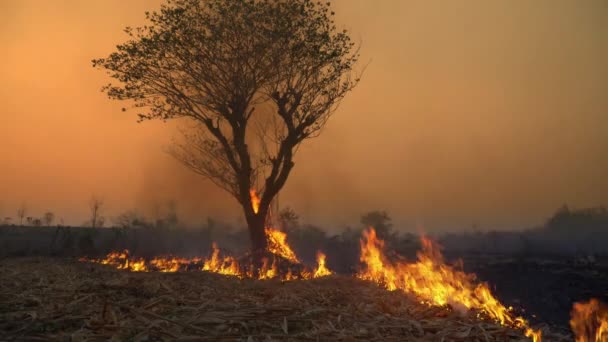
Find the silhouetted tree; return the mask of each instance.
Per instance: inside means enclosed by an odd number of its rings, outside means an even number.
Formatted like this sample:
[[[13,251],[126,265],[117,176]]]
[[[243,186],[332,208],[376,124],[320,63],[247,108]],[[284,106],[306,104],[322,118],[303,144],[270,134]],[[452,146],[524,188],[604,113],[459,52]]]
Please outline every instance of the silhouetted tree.
[[[386,211],[372,211],[365,214],[361,216],[361,222],[364,226],[369,227],[375,228],[377,234],[381,239],[386,239],[390,236],[391,232],[392,225],[390,217]]]
[[[89,206],[91,215],[90,224],[92,228],[101,227],[103,226],[104,219],[101,215],[102,208],[104,203],[103,200],[95,196],[94,196],[90,199],[89,204]]]
[[[22,227],[23,223],[23,220],[27,213],[27,208],[24,202],[17,210],[16,215],[17,213],[17,218],[19,219],[19,223]]]
[[[148,228],[153,225],[147,221],[146,218],[139,214],[135,210],[131,210],[123,213],[117,216],[113,220],[113,224],[121,228],[144,227]]]
[[[294,156],[298,147],[305,139],[317,136],[342,99],[359,81],[350,75],[359,55],[346,31],[336,30],[329,3],[310,0],[284,0],[278,1],[256,0],[167,0],[160,11],[147,14],[148,26],[125,30],[132,39],[121,45],[107,58],[94,60],[93,65],[108,70],[111,77],[120,81],[119,85],[109,85],[104,88],[110,98],[129,101],[140,110],[140,119],[189,118],[194,125],[188,130],[184,130],[183,143],[177,143],[170,153],[178,160],[231,194],[241,205],[248,225],[253,251],[260,252],[266,250],[265,222],[271,202],[284,185],[294,165]],[[262,199],[257,210],[252,206],[252,191],[256,187]],[[259,177],[265,177],[260,187],[257,183]]]
[[[279,224],[282,230],[288,232],[293,230],[299,228],[299,217],[295,211],[289,207],[284,207],[279,213]]]
[[[55,217],[54,213],[50,212],[46,212],[43,217],[43,220],[46,227],[51,226],[51,225],[53,222]]]
[[[564,205],[556,211],[556,212],[546,223],[545,227],[555,233],[573,234],[585,232],[591,232],[608,231],[608,210],[603,207],[597,207],[578,209],[571,209],[566,205]]]

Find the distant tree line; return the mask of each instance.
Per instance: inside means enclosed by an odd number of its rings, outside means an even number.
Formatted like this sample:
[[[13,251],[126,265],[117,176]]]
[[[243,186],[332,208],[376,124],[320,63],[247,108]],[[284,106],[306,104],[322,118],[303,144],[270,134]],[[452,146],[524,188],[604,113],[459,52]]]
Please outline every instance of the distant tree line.
[[[236,254],[246,252],[249,240],[249,233],[245,227],[236,227],[208,217],[199,227],[179,222],[176,202],[171,202],[159,207],[151,219],[134,210],[127,211],[113,218],[107,227],[97,222],[94,230],[90,221],[87,228],[59,227],[48,231],[47,237],[38,242],[38,237],[44,229],[32,230],[24,226],[21,233],[14,229],[7,236],[7,230],[0,230],[6,254],[51,253],[57,255],[103,254],[113,249],[128,248],[136,253],[154,255],[166,253],[200,255],[208,252],[212,242],[217,242],[220,247]],[[452,232],[436,236],[442,246],[448,258],[471,254],[503,254],[526,258],[547,255],[580,256],[590,260],[590,256],[608,256],[608,211],[603,207],[575,209],[565,206],[556,211],[542,226],[533,229],[514,231],[496,231]],[[380,238],[385,240],[388,256],[414,259],[419,248],[419,239],[416,235],[395,229],[388,211],[374,210],[361,215],[359,224],[336,231],[320,226],[302,222],[294,209],[288,207],[280,211],[272,221],[273,226],[286,232],[290,243],[300,258],[306,263],[314,263],[316,251],[321,250],[327,254],[329,266],[339,272],[350,272],[358,263],[361,233],[369,226],[375,227]],[[54,220],[54,214],[38,219],[24,219],[29,226],[50,225]],[[10,235],[21,236],[17,241],[11,240]],[[98,207],[98,219],[101,212]]]

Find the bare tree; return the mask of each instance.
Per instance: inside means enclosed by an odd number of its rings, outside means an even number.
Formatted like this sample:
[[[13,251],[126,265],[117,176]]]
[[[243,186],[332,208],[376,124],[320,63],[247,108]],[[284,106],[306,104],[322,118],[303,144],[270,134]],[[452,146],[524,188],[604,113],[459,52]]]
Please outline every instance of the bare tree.
[[[18,208],[16,213],[19,220],[20,227],[21,226],[23,226],[23,220],[27,214],[27,207],[25,203],[22,203],[20,207]]]
[[[50,227],[53,222],[55,218],[55,214],[53,212],[47,211],[43,216],[44,225],[48,227]]]
[[[148,26],[125,30],[132,40],[121,45],[107,58],[94,60],[92,65],[108,70],[110,76],[118,80],[120,84],[103,87],[110,98],[129,101],[138,110],[141,119],[155,119],[188,118],[190,123],[171,152],[176,159],[230,193],[241,205],[249,228],[253,252],[261,252],[266,250],[265,223],[271,202],[285,184],[292,169],[297,148],[304,140],[317,136],[342,99],[359,81],[351,74],[359,52],[347,33],[336,29],[330,3],[310,0],[167,0],[160,11],[147,14]],[[259,205],[252,205],[252,196],[260,195]]]
[[[290,207],[286,207],[278,213],[278,221],[280,226],[282,230],[288,232],[293,230],[299,228],[299,217],[295,211]]]
[[[90,224],[92,228],[94,228],[103,226],[104,219],[101,215],[102,208],[104,203],[103,200],[95,196],[94,196],[90,199],[89,204],[89,206],[91,215]]]
[[[115,217],[112,221],[114,225],[122,228],[141,227],[149,227],[153,225],[151,223],[147,222],[146,218],[141,215],[135,210],[131,210],[124,212]]]

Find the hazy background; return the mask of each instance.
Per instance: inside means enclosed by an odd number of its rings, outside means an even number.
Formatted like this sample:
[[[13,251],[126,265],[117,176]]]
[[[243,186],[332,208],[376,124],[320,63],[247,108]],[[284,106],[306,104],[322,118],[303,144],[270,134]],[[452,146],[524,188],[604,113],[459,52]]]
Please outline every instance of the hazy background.
[[[374,209],[387,209],[399,228],[435,230],[468,229],[475,223],[481,229],[514,228],[539,224],[564,202],[579,208],[608,203],[608,2],[604,0],[471,1],[334,0],[339,26],[350,30],[354,39],[362,42],[363,62],[369,63],[361,85],[347,97],[321,137],[301,147],[293,174],[281,196],[280,204],[292,206],[305,221],[340,227],[358,222],[359,213]],[[69,0],[0,0],[0,217],[13,216],[20,203],[27,203],[30,216],[39,216],[49,209],[69,224],[81,224],[87,217],[87,202],[93,193],[106,199],[106,217],[134,207],[150,213],[157,204],[174,198],[181,216],[198,223],[210,215],[232,222],[243,221],[232,199],[206,181],[184,169],[163,152],[173,134],[172,125],[156,122],[136,123],[135,113],[121,113],[121,104],[109,100],[98,89],[109,81],[103,72],[92,68],[89,60],[109,54],[117,43],[124,41],[123,27],[143,24],[144,11],[157,8],[160,0],[115,0],[93,1]]]

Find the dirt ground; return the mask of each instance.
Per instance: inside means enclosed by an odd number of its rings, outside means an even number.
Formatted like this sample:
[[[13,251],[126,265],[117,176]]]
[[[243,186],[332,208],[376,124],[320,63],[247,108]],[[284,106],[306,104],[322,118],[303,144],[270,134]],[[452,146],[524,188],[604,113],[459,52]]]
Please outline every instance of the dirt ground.
[[[346,276],[333,276],[307,281],[293,281],[289,282],[244,280],[202,272],[156,273],[129,273],[102,265],[83,263],[72,259],[34,258],[10,258],[0,260],[0,341],[302,341],[528,341],[521,332],[506,328],[478,317],[477,313],[462,314],[446,308],[429,307],[401,292],[389,292],[375,285]],[[561,336],[551,336],[546,327],[545,341],[566,341],[571,339]]]

